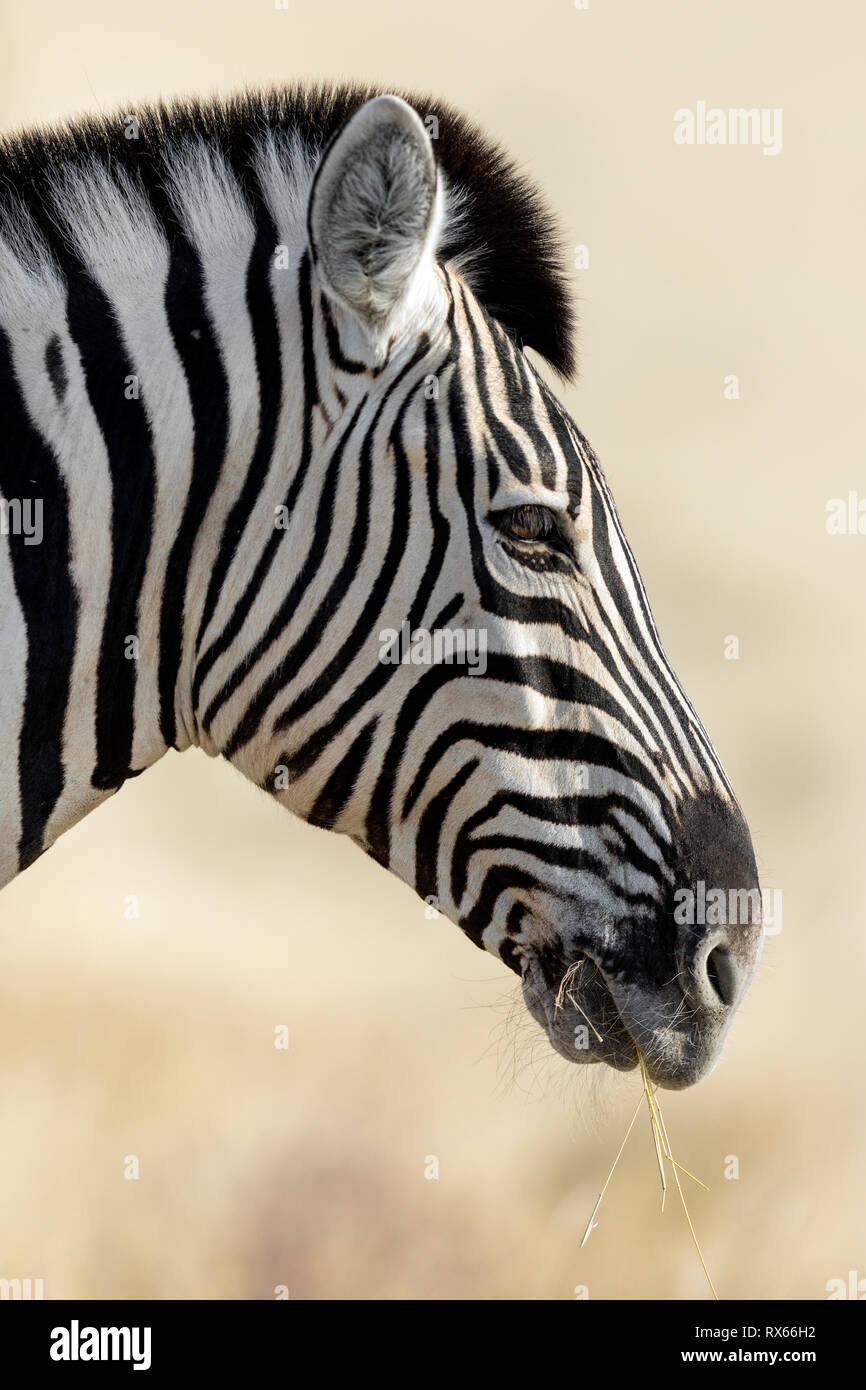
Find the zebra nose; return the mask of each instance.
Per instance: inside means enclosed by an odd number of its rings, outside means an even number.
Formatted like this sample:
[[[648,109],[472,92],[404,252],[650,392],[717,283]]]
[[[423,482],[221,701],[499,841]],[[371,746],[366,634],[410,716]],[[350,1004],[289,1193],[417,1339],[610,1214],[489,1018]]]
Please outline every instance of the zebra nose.
[[[678,970],[683,993],[699,1014],[718,1017],[734,1010],[742,997],[756,966],[762,940],[760,888],[751,840],[739,809],[713,796],[705,796],[684,807],[680,817],[678,890],[674,894],[674,916]]]
[[[734,940],[726,928],[687,944],[680,975],[683,991],[694,1006],[704,1013],[717,1014],[733,1010],[742,998],[756,962],[756,955],[742,938]]]

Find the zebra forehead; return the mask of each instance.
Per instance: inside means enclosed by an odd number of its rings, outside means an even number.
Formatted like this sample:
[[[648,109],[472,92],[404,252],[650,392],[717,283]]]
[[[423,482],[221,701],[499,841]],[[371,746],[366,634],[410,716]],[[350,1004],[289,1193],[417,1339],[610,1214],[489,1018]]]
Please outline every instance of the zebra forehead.
[[[269,164],[271,189],[276,177],[275,156],[288,155],[296,193],[308,187],[311,170],[320,151],[361,104],[385,90],[395,91],[415,108],[430,133],[446,193],[446,215],[438,247],[439,259],[454,264],[484,307],[520,346],[529,346],[566,378],[574,372],[574,308],[561,231],[541,194],[510,156],[468,117],[436,97],[395,89],[340,83],[245,91],[225,98],[185,100],[117,111],[114,115],[87,116],[53,127],[28,130],[0,138],[0,184],[9,221],[16,220],[20,210],[32,216],[53,251],[62,259],[58,230],[43,206],[61,165],[104,164],[121,189],[135,179],[160,208],[166,180],[178,193],[185,152],[194,143],[205,141],[236,179],[243,196],[251,202],[261,197],[260,175]],[[180,168],[165,180],[175,150]]]

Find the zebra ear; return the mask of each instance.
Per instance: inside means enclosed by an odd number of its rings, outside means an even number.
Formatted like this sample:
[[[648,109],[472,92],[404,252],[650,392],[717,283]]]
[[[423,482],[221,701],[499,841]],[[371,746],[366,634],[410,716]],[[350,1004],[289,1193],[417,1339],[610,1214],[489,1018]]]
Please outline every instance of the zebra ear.
[[[415,289],[423,293],[426,278],[432,282],[432,261],[440,220],[437,170],[430,137],[416,112],[403,99],[388,94],[367,101],[330,142],[316,174],[310,196],[308,228],[313,258],[327,294],[350,309],[374,335],[381,333],[403,306],[413,302]]]

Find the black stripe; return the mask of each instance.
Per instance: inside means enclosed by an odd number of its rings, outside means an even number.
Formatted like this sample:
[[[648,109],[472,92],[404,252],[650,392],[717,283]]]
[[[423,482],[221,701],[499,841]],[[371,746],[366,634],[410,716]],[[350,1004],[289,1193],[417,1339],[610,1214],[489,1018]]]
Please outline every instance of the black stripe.
[[[548,419],[555,433],[566,464],[567,474],[567,489],[569,496],[569,510],[573,517],[578,515],[582,499],[583,464],[569,429],[570,422],[565,411],[538,375],[533,372],[546,410]]]
[[[406,376],[427,350],[425,338],[383,395],[361,443],[356,494],[357,506],[348,546],[338,571],[299,639],[294,643],[259,688],[223,750],[225,756],[230,759],[255,735],[270,704],[286,683],[316,648],[328,623],[339,608],[356,579],[367,547],[373,486],[374,449],[381,417]],[[298,598],[295,588],[302,594],[308,583],[299,580],[260,640],[217,697],[221,705],[254,663],[282,633],[295,613]],[[360,410],[360,405],[331,463],[321,499],[332,510],[344,444],[351,432]],[[361,618],[344,646],[344,654],[349,660],[367,634]],[[315,556],[316,570],[324,557],[324,545]],[[217,703],[215,699],[206,717],[208,723],[212,721]],[[378,602],[379,582],[374,587],[372,602]],[[344,659],[338,656],[332,666],[339,670]],[[395,576],[383,570],[389,587]],[[405,524],[401,515],[398,523],[402,532]],[[324,678],[320,676],[315,689],[320,689]],[[317,548],[313,545],[309,553],[312,558]]]
[[[62,347],[59,337],[55,334],[46,345],[45,356],[46,370],[58,401],[62,403],[68,387],[68,380],[63,359]]]
[[[644,764],[606,739],[573,729],[523,730],[500,724],[485,724],[464,719],[453,723],[436,738],[426,752],[406,800],[410,806],[446,750],[465,738],[483,748],[514,752],[527,759],[593,763],[612,767],[624,778],[638,782],[659,799],[665,795],[665,789],[656,783]],[[435,666],[424,672],[409,692],[397,715],[390,744],[383,758],[383,769],[371,798],[367,817],[366,838],[380,862],[388,863],[394,785],[410,736],[426,706],[445,685],[455,679],[478,680],[446,666]],[[518,686],[523,683],[519,675],[519,662],[494,654],[488,655],[488,675],[494,662],[501,661],[501,673],[497,679],[511,680]]]
[[[597,477],[590,471],[590,504],[592,512],[593,548],[616,612],[637,650],[643,654],[650,669],[663,689],[667,684],[671,703],[676,711],[677,702],[673,691],[677,681],[664,657],[648,646],[638,625],[634,607],[629,602],[621,575],[615,563],[608,530],[608,495]],[[662,706],[648,679],[643,674],[599,605],[599,618],[611,644],[615,646],[645,701],[643,713],[648,725],[654,726],[660,743],[666,743],[678,759],[685,763],[684,750],[698,751],[693,729],[686,720],[676,719],[676,727]],[[636,576],[637,594],[642,594],[641,582]],[[626,555],[631,555],[627,545],[619,532]],[[676,769],[671,767],[672,774],[676,775]],[[683,770],[689,776],[687,765]],[[650,631],[654,630],[650,620]]]
[[[655,895],[643,892],[629,893],[617,879],[621,879],[621,866],[616,860],[602,859],[588,850],[575,845],[564,846],[516,835],[495,834],[476,838],[471,845],[471,855],[488,849],[495,852],[503,851],[527,854],[538,860],[541,865],[594,876],[603,883],[608,892],[631,910],[642,908],[658,909],[659,901]],[[661,883],[657,868],[640,853],[635,845],[629,844],[628,868],[634,869]],[[539,885],[543,886],[550,876],[540,870],[538,874]],[[611,871],[615,876],[611,882]]]
[[[277,231],[262,212],[247,277],[247,304],[254,341],[259,391],[259,422],[257,443],[239,495],[226,519],[198,631],[197,650],[201,649],[204,634],[212,618],[232,560],[251,514],[260,499],[269,469],[282,402],[283,385],[279,331],[270,280],[273,250],[277,243]],[[306,475],[312,451],[312,412],[318,400],[313,343],[309,256],[306,252],[300,262],[298,291],[301,311],[304,398],[304,426],[300,461],[284,504],[290,510]],[[199,659],[193,684],[193,705],[197,710],[203,680],[240,630],[268,574],[284,532],[272,528],[252,576],[221,633]]]
[[[199,255],[184,235],[176,237],[172,250],[165,296],[166,317],[182,365],[188,389],[193,425],[193,456],[191,476],[182,516],[167,562],[162,598],[160,629],[159,683],[161,736],[168,747],[176,744],[175,694],[182,649],[185,602],[190,563],[195,542],[224,465],[229,429],[228,411],[229,383],[205,298],[205,276]]]
[[[677,725],[685,736],[686,744],[694,753],[698,762],[719,778],[733,797],[733,792],[719,758],[701,722],[672,669],[665,653],[631,549],[624,535],[611,493],[594,453],[575,426],[576,432],[591,461],[591,469],[593,480],[606,504],[610,525],[619,538],[637,597],[637,605],[644,618],[659,668],[666,675]],[[691,723],[682,717],[677,695],[692,718]],[[634,609],[627,609],[625,616],[632,622]]]
[[[474,364],[474,377],[485,421],[502,459],[515,477],[522,483],[527,484],[531,481],[531,470],[522,448],[494,410],[491,399],[487,373],[487,359],[481,344],[480,337],[464,292],[461,286],[457,291],[460,295],[465,319],[470,334]]]
[[[360,401],[336,445],[326,472],[319,500],[312,538],[306,558],[287,593],[269,622],[265,631],[212,699],[203,717],[203,727],[209,729],[218,712],[242,683],[251,667],[281,635],[324,560],[333,519],[334,499],[342,455],[355,429],[367,399],[365,395]],[[243,718],[223,751],[227,757],[254,733],[271,698],[284,685],[286,660],[285,656],[276,670],[248,706]]]
[[[477,899],[460,924],[467,935],[475,944],[481,946],[483,931],[493,922],[496,903],[503,893],[512,893],[515,889],[533,893],[540,887],[538,879],[514,864],[500,864],[491,868],[486,875]]]
[[[499,363],[508,403],[508,417],[523,428],[530,441],[535,462],[540,466],[542,484],[552,490],[556,487],[556,459],[549,440],[538,425],[535,415],[533,397],[529,375],[523,355],[511,342],[501,327],[485,315],[487,328]]]
[[[106,445],[112,486],[111,571],[97,674],[96,730],[97,758],[91,784],[101,789],[118,788],[129,774],[133,741],[136,661],[125,658],[125,638],[137,634],[139,599],[152,539],[156,486],[156,470],[150,424],[142,401],[125,384],[136,373],[110,302],[98,284],[81,267],[72,264],[68,272],[67,314],[70,334],[80,354],[88,397]]]
[[[377,662],[375,670],[370,673],[327,723],[319,728],[291,756],[287,755],[280,761],[290,762],[293,770],[299,776],[308,771],[324,753],[333,739],[361,707],[376,695],[400,667]],[[464,605],[464,596],[458,593],[443,609],[434,623],[430,624],[431,630],[446,626]],[[371,852],[381,862],[387,864],[387,827],[385,823],[375,837],[376,850]],[[386,765],[380,778],[388,788],[386,799],[390,796],[391,774]],[[368,815],[368,832],[376,819]],[[410,618],[410,626],[415,626],[416,622]],[[374,801],[379,790],[378,782]]]
[[[506,653],[492,652],[488,654],[484,677],[472,675],[464,669],[452,672],[452,678],[507,684],[521,689],[532,690],[553,700],[571,706],[603,712],[630,734],[633,742],[641,747],[643,741],[641,732],[629,710],[618,702],[618,692],[610,692],[592,677],[565,663],[541,656],[513,657]],[[402,815],[408,817],[434,764],[429,761],[433,749],[429,749],[405,797]],[[577,749],[579,742],[589,736],[574,729],[568,731],[575,744],[574,761],[581,762]],[[610,743],[612,757],[617,745]],[[604,760],[610,766],[610,757]]]
[[[603,767],[630,782],[638,784],[661,802],[667,799],[664,787],[659,785],[643,762],[608,739],[592,733],[571,729],[523,729],[503,724],[488,724],[461,718],[453,722],[436,737],[426,751],[412,785],[412,797],[406,800],[411,807],[436,765],[446,752],[459,742],[468,741],[487,749],[514,753],[525,759],[541,761],[549,760]],[[388,763],[395,762],[394,739],[388,753]],[[412,694],[419,693],[423,678],[416,685]]]
[[[342,350],[336,325],[326,297],[323,293],[320,297],[320,308],[324,322],[327,351],[332,365],[336,370],[349,374],[362,374],[368,372],[368,366],[363,362],[346,358]]]
[[[29,866],[43,850],[45,827],[64,787],[62,744],[78,624],[78,599],[72,577],[67,488],[53,452],[32,423],[14,373],[10,342],[0,329],[0,417],[3,423],[4,447],[0,457],[0,487],[5,502],[29,500],[42,503],[42,544],[25,544],[27,538],[10,527],[7,540],[16,592],[26,626],[27,646],[24,707],[19,742],[18,771],[22,828],[17,849],[20,871]]]
[[[470,758],[450,780],[430,801],[420,819],[416,839],[415,889],[424,900],[432,896],[440,898],[438,882],[438,863],[442,829],[448,812],[454,800],[481,762],[478,758]]]
[[[372,582],[363,610],[346,639],[327,665],[277,719],[275,729],[290,727],[307,713],[336,685],[366,641],[372,640],[375,617],[380,614],[399,570],[408,543],[411,518],[411,477],[409,463],[402,440],[402,427],[405,416],[422,381],[408,393],[399,410],[390,433],[390,445],[394,456],[393,491],[390,507],[392,522],[386,553]],[[337,610],[357,572],[357,565],[347,570],[346,583],[328,595],[308,626],[305,644],[301,643],[291,653],[291,665],[297,669],[312,649],[321,634],[323,618]],[[407,366],[407,372],[423,354],[423,348]],[[372,491],[372,475],[368,483]]]
[[[486,805],[469,817],[461,826],[454,843],[451,868],[451,891],[455,901],[459,902],[467,885],[469,860],[477,842],[475,835],[478,828],[493,821],[503,809],[516,810],[528,818],[552,825],[565,825],[581,828],[611,826],[623,835],[627,833],[624,826],[614,818],[615,813],[622,812],[631,817],[643,830],[658,853],[658,861],[650,859],[634,845],[649,876],[661,879],[668,877],[673,858],[671,841],[659,839],[659,830],[641,806],[616,793],[595,794],[588,790],[576,796],[542,797],[512,791],[496,793]]]
[[[450,524],[440,508],[438,498],[439,485],[440,433],[437,401],[427,399],[425,413],[425,456],[428,506],[433,532],[430,554],[407,617],[411,630],[420,625],[426,615],[427,606],[446,560],[450,539]],[[379,693],[398,668],[378,662],[376,668],[368,674],[341,707],[294,755],[293,764],[302,772],[312,766],[330,742],[351,720],[362,707]],[[456,595],[430,627],[445,626],[463,605],[463,595]],[[275,733],[290,726],[290,709],[278,716],[274,726]],[[450,351],[437,370],[437,376],[441,376],[454,357]],[[449,315],[449,327],[453,327],[453,300]]]
[[[306,819],[312,824],[325,828],[333,828],[350,798],[369,754],[378,721],[375,717],[359,733],[326,782]]]

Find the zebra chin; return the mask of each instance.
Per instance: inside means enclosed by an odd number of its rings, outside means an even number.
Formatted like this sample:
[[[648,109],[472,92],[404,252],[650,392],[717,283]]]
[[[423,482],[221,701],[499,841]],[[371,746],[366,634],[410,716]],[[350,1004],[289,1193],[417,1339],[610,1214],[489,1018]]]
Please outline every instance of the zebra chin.
[[[642,1055],[650,1080],[667,1090],[684,1090],[708,1076],[718,1063],[735,1011],[744,990],[741,979],[731,986],[736,997],[728,1007],[718,999],[700,1006],[686,997],[676,981],[657,987],[608,974],[588,956],[582,954],[565,973],[557,990],[551,989],[538,965],[530,964],[522,976],[523,997],[529,1013],[544,1030],[553,1049],[566,1060],[583,1065],[601,1062],[620,1072],[635,1069]]]
[[[582,955],[565,974],[558,989],[553,992],[540,967],[530,964],[523,974],[522,987],[525,1004],[532,1017],[545,1031],[553,1049],[569,1061],[584,1064],[603,1062],[618,1070],[630,1070],[637,1066],[638,1059],[636,1046],[621,1017],[601,970],[586,956]]]

